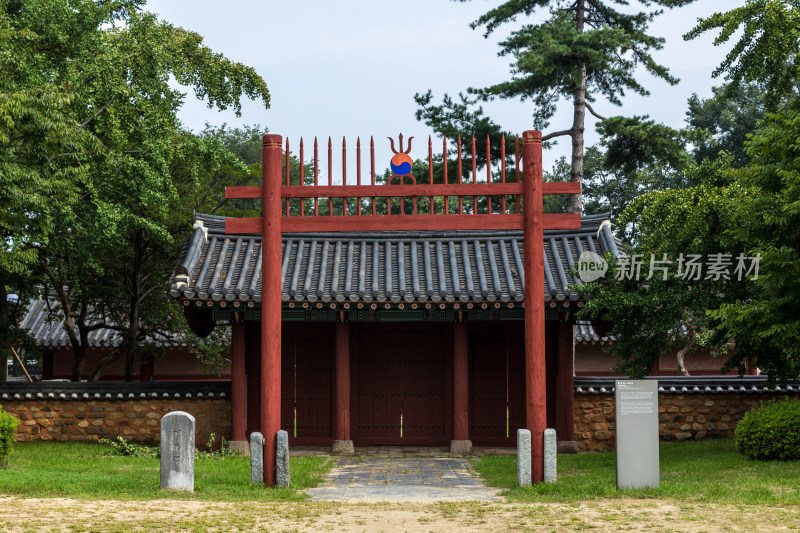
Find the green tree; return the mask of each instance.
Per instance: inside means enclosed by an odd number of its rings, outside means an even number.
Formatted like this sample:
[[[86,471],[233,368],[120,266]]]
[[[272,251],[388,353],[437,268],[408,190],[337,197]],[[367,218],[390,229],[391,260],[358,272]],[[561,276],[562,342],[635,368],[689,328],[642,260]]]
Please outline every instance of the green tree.
[[[675,85],[678,80],[670,75],[668,69],[653,60],[652,52],[662,48],[664,40],[647,34],[649,24],[661,11],[632,11],[625,0],[509,0],[490,10],[471,24],[472,29],[483,27],[486,38],[501,26],[523,16],[534,16],[543,22],[523,25],[501,41],[499,55],[510,57],[512,79],[484,88],[471,88],[467,91],[473,98],[462,96],[459,104],[446,96],[441,106],[430,106],[430,93],[415,96],[422,109],[417,115],[438,131],[447,123],[441,118],[459,114],[458,108],[497,98],[530,99],[534,102],[533,125],[539,129],[547,128],[561,99],[571,100],[574,109],[572,123],[569,128],[545,133],[543,141],[563,136],[571,137],[570,181],[581,182],[584,174],[584,135],[587,110],[602,121],[607,119],[592,107],[599,97],[618,107],[627,91],[647,96],[648,90],[637,80],[636,71],[640,67],[656,77]],[[639,3],[643,8],[654,4],[668,8],[686,5],[694,0],[651,0]],[[570,198],[569,212],[581,213],[581,198],[575,195]]]
[[[712,88],[713,93],[712,97],[701,99],[695,93],[689,98],[686,123],[697,132],[693,140],[694,148],[693,153],[697,164],[707,158],[716,158],[722,150],[733,155],[733,166],[738,168],[747,164],[749,160],[745,150],[745,142],[748,136],[754,132],[765,113],[764,96],[765,90],[762,85],[755,83],[746,83],[730,89],[726,86]]]
[[[225,169],[226,177],[246,175],[247,168],[217,140],[181,133],[177,114],[185,95],[168,84],[170,78],[194,89],[195,95],[218,109],[232,108],[239,114],[242,96],[260,99],[267,107],[270,97],[265,83],[253,69],[227,59],[204,46],[199,35],[171,25],[144,11],[140,1],[114,2],[28,0],[2,3],[4,20],[23,42],[32,43],[11,61],[13,67],[23,64],[28,77],[20,75],[19,90],[42,91],[54,86],[65,95],[62,108],[67,138],[78,136],[84,142],[54,149],[34,138],[30,148],[44,159],[82,170],[81,179],[70,182],[78,200],[58,213],[59,240],[50,241],[31,231],[25,234],[39,252],[38,263],[55,273],[47,278],[52,288],[63,282],[72,289],[58,297],[88,298],[95,317],[89,327],[101,320],[115,324],[123,338],[127,379],[133,379],[134,361],[140,342],[156,333],[164,315],[163,285],[181,244],[173,237],[186,234],[193,221],[192,210],[208,204],[209,197],[197,192],[210,185],[209,168]],[[60,302],[61,311],[79,315],[84,306],[81,300]]]
[[[743,84],[754,83],[762,84],[765,89],[764,101],[768,110],[775,110],[784,103],[786,98],[796,93],[796,81],[800,72],[800,56],[798,52],[798,28],[800,24],[800,5],[797,0],[747,0],[745,5],[726,12],[719,12],[699,20],[698,25],[685,35],[683,39],[690,40],[706,32],[720,30],[714,41],[715,46],[726,43],[736,36],[740,37],[721,64],[712,73],[713,77],[723,76],[729,83],[724,86],[723,94],[731,96],[742,90]]]

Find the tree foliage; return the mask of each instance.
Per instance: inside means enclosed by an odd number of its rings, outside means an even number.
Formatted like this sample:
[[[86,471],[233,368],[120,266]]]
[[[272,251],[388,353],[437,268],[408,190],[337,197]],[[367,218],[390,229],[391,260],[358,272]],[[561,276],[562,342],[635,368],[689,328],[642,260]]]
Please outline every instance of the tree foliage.
[[[661,11],[629,10],[627,0],[509,0],[490,10],[471,24],[472,29],[483,27],[486,38],[501,26],[514,22],[520,17],[534,17],[542,22],[524,24],[514,30],[501,42],[499,55],[511,58],[511,79],[483,88],[471,88],[467,91],[473,98],[461,94],[458,102],[446,95],[441,106],[431,106],[431,92],[415,97],[421,108],[416,115],[440,133],[453,127],[452,117],[470,115],[477,119],[484,118],[482,110],[471,113],[467,110],[481,100],[487,101],[495,98],[529,100],[533,102],[533,126],[539,129],[547,128],[560,102],[566,98],[575,106],[571,127],[545,133],[543,141],[564,135],[572,138],[572,155],[570,166],[570,181],[580,182],[584,174],[584,141],[585,115],[587,110],[601,120],[606,120],[591,105],[601,98],[614,105],[621,106],[621,98],[629,92],[644,95],[649,93],[638,79],[637,70],[641,68],[656,77],[673,84],[678,82],[664,66],[654,60],[652,52],[662,48],[664,39],[647,34],[648,26]],[[669,8],[685,5],[694,0],[652,0],[639,3],[640,7],[659,6]],[[571,212],[581,212],[580,196],[572,196],[568,207]]]
[[[12,74],[8,89],[29,96],[34,110],[48,104],[47,118],[57,123],[52,127],[18,104],[0,104],[3,121],[4,160],[18,160],[25,170],[51,180],[65,174],[64,182],[36,189],[36,194],[59,198],[56,206],[16,203],[24,207],[16,247],[32,240],[17,269],[31,270],[34,265],[59,300],[58,311],[66,316],[73,348],[79,347],[87,329],[112,326],[124,338],[120,350],[126,357],[126,379],[133,379],[135,357],[147,339],[156,339],[173,312],[163,294],[163,287],[182,244],[177,238],[190,230],[195,209],[213,210],[222,187],[251,179],[247,166],[216,138],[182,131],[177,115],[186,95],[169,85],[170,79],[193,89],[195,95],[217,109],[231,108],[239,115],[242,97],[259,99],[268,107],[270,97],[265,83],[252,68],[231,61],[205,46],[200,35],[172,25],[143,10],[141,1],[21,0],[1,2],[2,37],[14,47],[14,54],[3,54],[4,70]],[[22,179],[23,171],[7,172],[4,163],[2,180]],[[26,225],[25,218],[43,219],[45,231]],[[61,196],[54,187],[64,188]]]
[[[776,109],[786,97],[796,92],[796,82],[800,66],[800,56],[797,52],[800,27],[800,3],[796,0],[747,0],[745,5],[725,12],[717,12],[710,16],[699,20],[698,25],[685,35],[683,39],[690,40],[706,32],[718,30],[718,34],[714,41],[715,45],[727,43],[741,30],[738,40],[722,62],[713,72],[714,77],[722,76],[729,82],[724,89],[728,96],[734,95],[743,83],[755,82],[765,84],[765,99],[768,109]]]

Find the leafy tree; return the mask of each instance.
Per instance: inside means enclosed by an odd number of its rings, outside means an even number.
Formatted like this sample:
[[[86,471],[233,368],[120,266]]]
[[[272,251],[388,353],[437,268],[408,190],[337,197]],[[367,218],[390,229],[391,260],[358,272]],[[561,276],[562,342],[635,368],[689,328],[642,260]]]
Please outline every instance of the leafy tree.
[[[757,189],[760,194],[741,203],[739,209],[748,213],[747,223],[733,229],[732,234],[750,245],[750,255],[759,254],[762,258],[762,274],[756,282],[757,291],[749,297],[725,303],[711,313],[728,341],[751,353],[758,358],[759,367],[774,377],[785,379],[796,378],[800,372],[800,308],[796,296],[800,290],[800,148],[796,142],[800,133],[800,111],[787,110],[781,113],[767,115],[758,131],[749,142],[747,153],[751,159],[750,165],[733,172],[733,176],[742,183]]]
[[[269,105],[269,94],[263,80],[251,68],[230,61],[204,46],[199,35],[173,26],[142,10],[141,1],[113,2],[29,0],[2,4],[9,26],[34,44],[16,62],[28,62],[31,75],[20,83],[26,91],[48,86],[63,88],[66,100],[62,107],[69,131],[76,131],[89,140],[77,147],[55,150],[42,143],[35,145],[49,161],[67,161],[82,170],[82,180],[72,182],[79,199],[59,214],[58,239],[44,241],[35,236],[40,264],[50,285],[60,297],[60,311],[79,317],[82,309],[94,315],[85,327],[113,323],[123,338],[127,380],[133,378],[135,356],[143,339],[154,337],[169,314],[162,289],[180,246],[174,236],[186,234],[193,221],[192,210],[208,204],[208,197],[197,192],[210,185],[223,186],[208,169],[225,169],[227,178],[247,174],[247,168],[217,140],[181,133],[177,113],[185,95],[168,84],[170,77],[194,89],[195,95],[221,110],[231,106],[239,114],[241,96],[257,98]],[[74,43],[66,27],[80,36]],[[70,291],[57,291],[67,285]]]
[[[718,308],[721,303],[750,298],[755,290],[754,282],[746,275],[753,262],[747,257],[747,244],[730,232],[745,223],[749,216],[737,206],[759,193],[737,184],[724,187],[703,184],[692,188],[663,190],[642,195],[634,200],[621,216],[621,225],[636,224],[640,233],[638,246],[619,262],[608,276],[581,288],[593,295],[585,307],[584,315],[613,322],[613,329],[618,341],[607,349],[617,357],[617,370],[635,377],[647,376],[661,352],[670,345],[679,345],[679,367],[686,373],[683,357],[700,342],[726,352],[725,340],[712,331],[714,327],[706,315],[706,310]],[[726,367],[744,369],[747,354],[730,350]],[[716,275],[712,266],[716,257],[726,264],[725,274]],[[693,254],[698,267],[690,267]],[[739,255],[745,270],[739,270]]]
[[[729,83],[723,87],[723,95],[732,96],[742,89],[743,84],[754,82],[763,85],[765,90],[764,101],[768,110],[776,110],[790,96],[796,93],[796,81],[800,72],[800,57],[798,53],[798,28],[800,24],[800,4],[795,0],[747,0],[746,4],[726,12],[719,12],[699,20],[698,25],[685,35],[683,39],[690,40],[706,32],[720,30],[714,41],[715,45],[726,43],[741,29],[740,37],[723,61],[713,72],[712,77],[723,76]]]
[[[446,117],[470,114],[466,110],[477,102],[501,98],[531,99],[534,103],[533,126],[545,129],[562,99],[571,100],[574,106],[573,121],[569,128],[545,133],[543,141],[569,135],[572,142],[570,181],[581,182],[584,174],[584,141],[585,119],[587,110],[601,120],[607,120],[591,106],[599,96],[617,106],[621,105],[621,98],[628,91],[643,95],[649,92],[635,77],[637,68],[642,67],[652,75],[675,85],[678,80],[670,75],[667,68],[655,62],[650,52],[662,49],[664,40],[647,34],[648,25],[661,11],[630,11],[625,0],[509,0],[490,10],[471,24],[472,28],[484,27],[486,38],[502,25],[515,21],[519,16],[532,16],[536,13],[540,23],[526,24],[510,33],[500,44],[499,55],[511,57],[512,79],[484,88],[471,88],[466,91],[474,97],[460,95],[462,101],[456,102],[446,95],[442,105],[432,107],[430,93],[415,96],[421,108],[417,115],[437,131],[443,131],[451,126]],[[669,8],[686,5],[693,0],[648,0],[639,4],[644,8],[653,4]],[[582,209],[580,196],[575,195],[570,198],[569,211],[579,213]],[[483,113],[472,112],[477,117]]]
[[[748,163],[749,159],[745,151],[745,142],[748,136],[754,132],[765,113],[764,96],[764,87],[756,83],[748,83],[732,88],[725,86],[713,88],[713,96],[701,100],[695,93],[689,98],[686,122],[690,128],[694,128],[696,132],[693,140],[694,148],[693,153],[697,164],[707,158],[716,158],[722,150],[733,155],[733,166],[739,168]]]

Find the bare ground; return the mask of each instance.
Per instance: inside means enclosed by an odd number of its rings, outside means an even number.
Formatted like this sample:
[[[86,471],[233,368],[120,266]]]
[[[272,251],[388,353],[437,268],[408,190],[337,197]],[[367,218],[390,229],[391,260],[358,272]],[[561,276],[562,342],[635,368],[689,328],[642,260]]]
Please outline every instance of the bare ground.
[[[151,531],[275,531],[351,532],[456,531],[462,532],[509,531],[673,531],[701,532],[758,531],[800,531],[800,506],[726,505],[706,503],[683,503],[672,500],[601,500],[571,504],[515,504],[468,502],[425,504],[348,504],[325,502],[274,503],[270,502],[211,502],[176,500],[129,501],[67,499],[63,498],[41,499],[0,496],[0,530],[17,532],[30,531],[109,531],[118,532]]]

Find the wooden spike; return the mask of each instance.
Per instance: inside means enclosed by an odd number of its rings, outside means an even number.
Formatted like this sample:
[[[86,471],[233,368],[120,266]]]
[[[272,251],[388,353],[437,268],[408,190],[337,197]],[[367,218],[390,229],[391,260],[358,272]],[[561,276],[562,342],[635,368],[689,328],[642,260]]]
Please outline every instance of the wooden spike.
[[[501,140],[501,183],[505,183],[506,160],[505,159],[505,137],[503,133]],[[506,214],[506,198],[504,194],[502,197],[501,204],[502,214]]]
[[[375,186],[375,168],[374,145],[374,140],[372,135],[370,138],[370,150],[371,172],[371,185]],[[371,198],[372,208],[372,216],[376,215],[376,211],[375,198]]]
[[[300,181],[299,185],[302,186],[304,185],[304,152],[303,139],[301,136],[300,143],[299,153],[300,163],[300,167],[299,171]],[[300,216],[304,216],[304,199],[301,199],[300,204]]]
[[[433,179],[432,146],[432,140],[429,134],[428,151],[429,175],[429,184],[433,184]],[[434,199],[432,195],[429,199],[430,214],[434,214]]]
[[[357,185],[360,186],[361,184],[361,166],[360,164],[361,156],[360,137],[357,137]],[[360,216],[361,214],[361,197],[357,197],[357,215]]]
[[[318,168],[318,141],[315,135],[314,142],[314,186],[318,186],[318,177],[319,173]],[[319,212],[318,205],[318,198],[314,197],[314,216],[318,216]]]
[[[342,149],[342,186],[346,186],[346,140],[343,136]],[[342,199],[343,212],[343,216],[347,216],[347,207],[348,203],[346,197]]]

